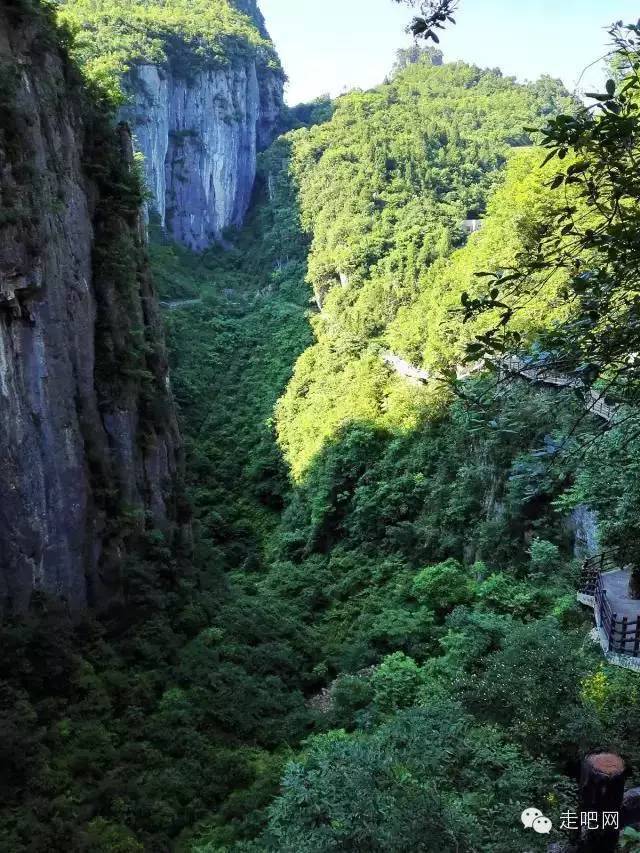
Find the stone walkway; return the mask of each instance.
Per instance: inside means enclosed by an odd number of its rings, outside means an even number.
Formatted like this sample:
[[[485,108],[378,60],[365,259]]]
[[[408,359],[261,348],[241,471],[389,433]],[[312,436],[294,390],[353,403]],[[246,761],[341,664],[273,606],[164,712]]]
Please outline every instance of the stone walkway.
[[[608,404],[600,392],[586,387],[581,379],[560,373],[532,363],[530,359],[524,359],[517,356],[507,356],[494,362],[494,366],[504,373],[523,378],[534,383],[574,389],[585,389],[585,405],[589,413],[604,420],[608,423],[613,423],[618,410],[617,406]],[[390,351],[384,351],[380,353],[381,359],[400,375],[409,381],[415,383],[426,383],[433,378],[438,378],[427,371],[415,366]],[[458,380],[466,379],[487,367],[488,362],[483,359],[472,365],[457,365],[456,372]]]
[[[616,563],[615,553],[611,551],[585,559],[580,589],[577,596],[579,602],[595,610],[596,627],[590,635],[599,642],[605,657],[609,663],[640,673],[640,634],[637,629],[640,622],[640,601],[629,598],[628,587],[631,571],[622,569],[605,570]],[[601,588],[606,592],[606,607],[602,604],[597,589],[597,577]]]
[[[607,598],[613,612],[619,620],[626,616],[630,622],[636,620],[640,615],[640,600],[634,600],[629,598],[628,593],[628,586],[631,572],[623,570],[618,570],[601,574],[602,582],[607,594]]]
[[[188,299],[164,301],[159,302],[160,306],[171,311],[189,307],[202,304],[202,299],[198,298]]]

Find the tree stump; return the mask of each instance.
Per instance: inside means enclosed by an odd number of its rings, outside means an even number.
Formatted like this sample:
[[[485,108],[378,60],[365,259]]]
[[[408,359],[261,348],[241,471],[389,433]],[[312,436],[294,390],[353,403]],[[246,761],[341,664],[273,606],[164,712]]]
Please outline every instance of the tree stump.
[[[633,600],[640,600],[640,569],[633,567],[631,571],[629,582],[628,591],[629,597]]]
[[[587,826],[582,825],[579,848],[580,853],[615,853],[619,838],[626,769],[621,757],[615,754],[602,752],[589,754],[583,761],[580,783],[580,812],[583,820],[590,818]]]

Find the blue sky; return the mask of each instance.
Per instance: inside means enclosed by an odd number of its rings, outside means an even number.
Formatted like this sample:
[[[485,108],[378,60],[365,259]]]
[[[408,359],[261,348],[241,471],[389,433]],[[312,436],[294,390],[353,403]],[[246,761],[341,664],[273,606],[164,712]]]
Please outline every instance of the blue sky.
[[[640,10],[638,0],[462,0],[457,25],[443,35],[441,46],[447,60],[464,59],[482,66],[496,67],[521,79],[534,79],[544,72],[559,78],[573,91],[583,69],[607,51],[606,25],[617,19],[637,20]],[[332,96],[355,86],[368,88],[381,82],[393,63],[395,48],[411,43],[404,30],[412,11],[389,0],[260,0],[260,5],[289,77],[287,100],[292,104],[329,92]],[[601,66],[587,72],[580,86],[582,90],[597,87],[602,78]]]

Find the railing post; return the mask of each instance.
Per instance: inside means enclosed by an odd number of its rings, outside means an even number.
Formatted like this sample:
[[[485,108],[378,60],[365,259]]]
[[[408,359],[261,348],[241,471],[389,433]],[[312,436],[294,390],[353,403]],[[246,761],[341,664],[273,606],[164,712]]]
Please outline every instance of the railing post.
[[[617,621],[617,613],[611,613],[611,620],[608,632],[608,651],[615,651],[615,648],[612,648],[614,641],[615,626]]]
[[[633,653],[632,653],[634,657],[638,657],[640,650],[640,614],[636,620],[635,638],[634,639]]]
[[[627,652],[626,651],[626,638],[628,627],[628,617],[624,616],[622,620],[621,631],[621,637],[620,646],[618,650],[623,653]]]

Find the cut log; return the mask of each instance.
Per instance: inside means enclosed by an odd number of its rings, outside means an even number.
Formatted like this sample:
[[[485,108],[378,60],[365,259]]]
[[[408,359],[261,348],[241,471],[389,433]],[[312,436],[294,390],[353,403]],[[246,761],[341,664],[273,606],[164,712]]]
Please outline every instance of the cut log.
[[[626,771],[625,764],[621,757],[612,753],[599,752],[588,755],[583,762],[580,783],[580,812],[584,822],[589,818],[589,825],[592,829],[582,826],[579,853],[615,853],[618,844]]]

